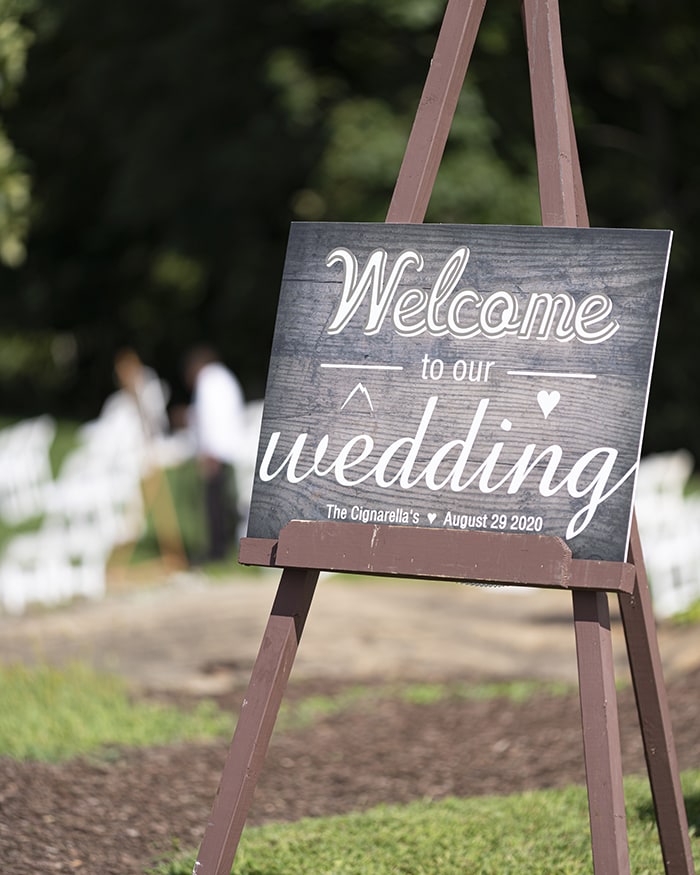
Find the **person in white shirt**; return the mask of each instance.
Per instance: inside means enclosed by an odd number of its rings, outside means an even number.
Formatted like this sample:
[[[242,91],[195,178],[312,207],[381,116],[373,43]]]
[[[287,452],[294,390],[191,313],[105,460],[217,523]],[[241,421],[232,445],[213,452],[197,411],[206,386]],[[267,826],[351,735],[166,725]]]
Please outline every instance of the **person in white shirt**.
[[[213,350],[207,347],[196,347],[186,356],[185,379],[193,394],[190,412],[190,424],[194,434],[198,464],[204,487],[204,495],[209,537],[208,560],[220,560],[226,556],[236,529],[236,508],[235,465],[239,462],[244,425],[245,402],[241,386],[232,372],[219,361]]]

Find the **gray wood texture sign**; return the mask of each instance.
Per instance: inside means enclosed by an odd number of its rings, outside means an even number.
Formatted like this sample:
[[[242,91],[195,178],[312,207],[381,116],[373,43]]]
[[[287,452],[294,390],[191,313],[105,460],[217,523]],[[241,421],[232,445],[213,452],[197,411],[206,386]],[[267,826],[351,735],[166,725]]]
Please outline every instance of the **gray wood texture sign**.
[[[295,223],[291,228],[272,350],[247,536],[274,539],[288,521],[300,519],[558,535],[566,540],[576,558],[624,561],[671,235],[669,231],[503,226]]]

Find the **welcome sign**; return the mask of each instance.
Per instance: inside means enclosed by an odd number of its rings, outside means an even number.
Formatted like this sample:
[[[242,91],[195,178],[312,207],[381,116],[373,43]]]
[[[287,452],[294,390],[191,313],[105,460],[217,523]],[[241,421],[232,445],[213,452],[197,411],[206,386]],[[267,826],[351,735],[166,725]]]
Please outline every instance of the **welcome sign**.
[[[292,224],[275,329],[247,536],[273,539],[291,519],[335,521],[554,535],[565,538],[575,558],[625,561],[634,488],[671,236],[669,231],[487,226],[302,223]]]

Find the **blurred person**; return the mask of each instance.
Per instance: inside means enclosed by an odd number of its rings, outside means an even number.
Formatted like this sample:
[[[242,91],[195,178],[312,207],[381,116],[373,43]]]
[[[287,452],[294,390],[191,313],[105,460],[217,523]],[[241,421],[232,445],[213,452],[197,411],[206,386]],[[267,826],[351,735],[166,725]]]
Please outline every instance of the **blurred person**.
[[[214,350],[206,346],[199,346],[188,352],[185,361],[185,381],[192,394],[192,401],[189,413],[189,423],[193,433],[199,471],[203,482],[206,517],[209,541],[207,560],[220,560],[226,556],[235,532],[237,523],[235,467],[240,460],[245,423],[245,408],[243,392],[237,378],[219,359]]]
[[[134,402],[143,428],[144,436],[147,442],[167,433],[169,427],[167,409],[167,389],[153,369],[144,365],[137,353],[132,348],[124,348],[115,355],[114,370],[119,386]]]
[[[140,466],[143,507],[145,513],[150,513],[162,559],[179,568],[186,564],[185,550],[178,516],[170,486],[164,469],[180,462],[187,454],[187,449],[179,446],[174,436],[170,435],[168,410],[169,388],[159,377],[155,370],[145,365],[133,348],[122,348],[116,355],[114,361],[114,372],[120,388],[120,394],[129,401],[131,415],[137,418],[142,441]]]

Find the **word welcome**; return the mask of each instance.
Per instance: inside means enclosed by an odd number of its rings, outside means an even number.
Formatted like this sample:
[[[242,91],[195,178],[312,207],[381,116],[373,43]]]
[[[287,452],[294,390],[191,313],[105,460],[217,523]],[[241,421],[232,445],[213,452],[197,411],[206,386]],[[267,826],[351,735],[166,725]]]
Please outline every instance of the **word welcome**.
[[[328,334],[334,335],[343,331],[369,296],[364,332],[366,336],[377,335],[391,310],[391,323],[398,334],[405,337],[414,337],[426,333],[434,337],[450,335],[463,340],[481,335],[493,339],[511,335],[545,341],[551,336],[561,343],[576,339],[585,344],[599,344],[611,338],[619,329],[619,322],[611,317],[612,301],[606,294],[597,292],[586,295],[577,300],[568,292],[532,292],[523,307],[515,293],[504,290],[482,293],[470,288],[456,289],[470,256],[470,249],[461,245],[449,256],[429,291],[419,288],[408,288],[397,294],[397,290],[408,268],[420,274],[424,266],[424,259],[417,251],[406,249],[397,258],[387,276],[388,253],[382,248],[372,251],[361,274],[355,253],[344,247],[337,247],[328,254],[326,261],[328,268],[340,262],[344,267],[343,287],[338,307],[327,329]]]
[[[306,431],[295,436],[290,449],[279,458],[278,449],[282,435],[280,431],[272,432],[260,463],[259,476],[261,481],[270,482],[281,476],[294,485],[311,478],[332,478],[343,487],[353,487],[372,479],[381,490],[396,486],[408,491],[423,482],[430,491],[448,490],[459,494],[473,487],[486,494],[501,491],[511,495],[517,494],[525,483],[539,478],[538,491],[546,499],[565,489],[573,499],[586,499],[586,503],[572,515],[566,530],[566,539],[579,535],[592,520],[599,506],[618,490],[636,468],[636,463],[617,480],[612,479],[619,451],[612,447],[596,447],[582,454],[568,469],[560,470],[564,454],[561,446],[553,444],[539,451],[535,443],[527,444],[505,474],[496,474],[505,444],[502,440],[495,442],[483,460],[471,460],[472,453],[491,401],[485,397],[478,404],[465,437],[449,440],[438,447],[428,459],[418,460],[439,399],[433,395],[427,402],[414,435],[399,437],[384,448],[378,447],[370,434],[357,434],[336,451],[329,451],[330,435],[322,435],[314,447],[306,447],[310,436]],[[511,422],[504,419],[500,426],[506,431],[510,430]]]

